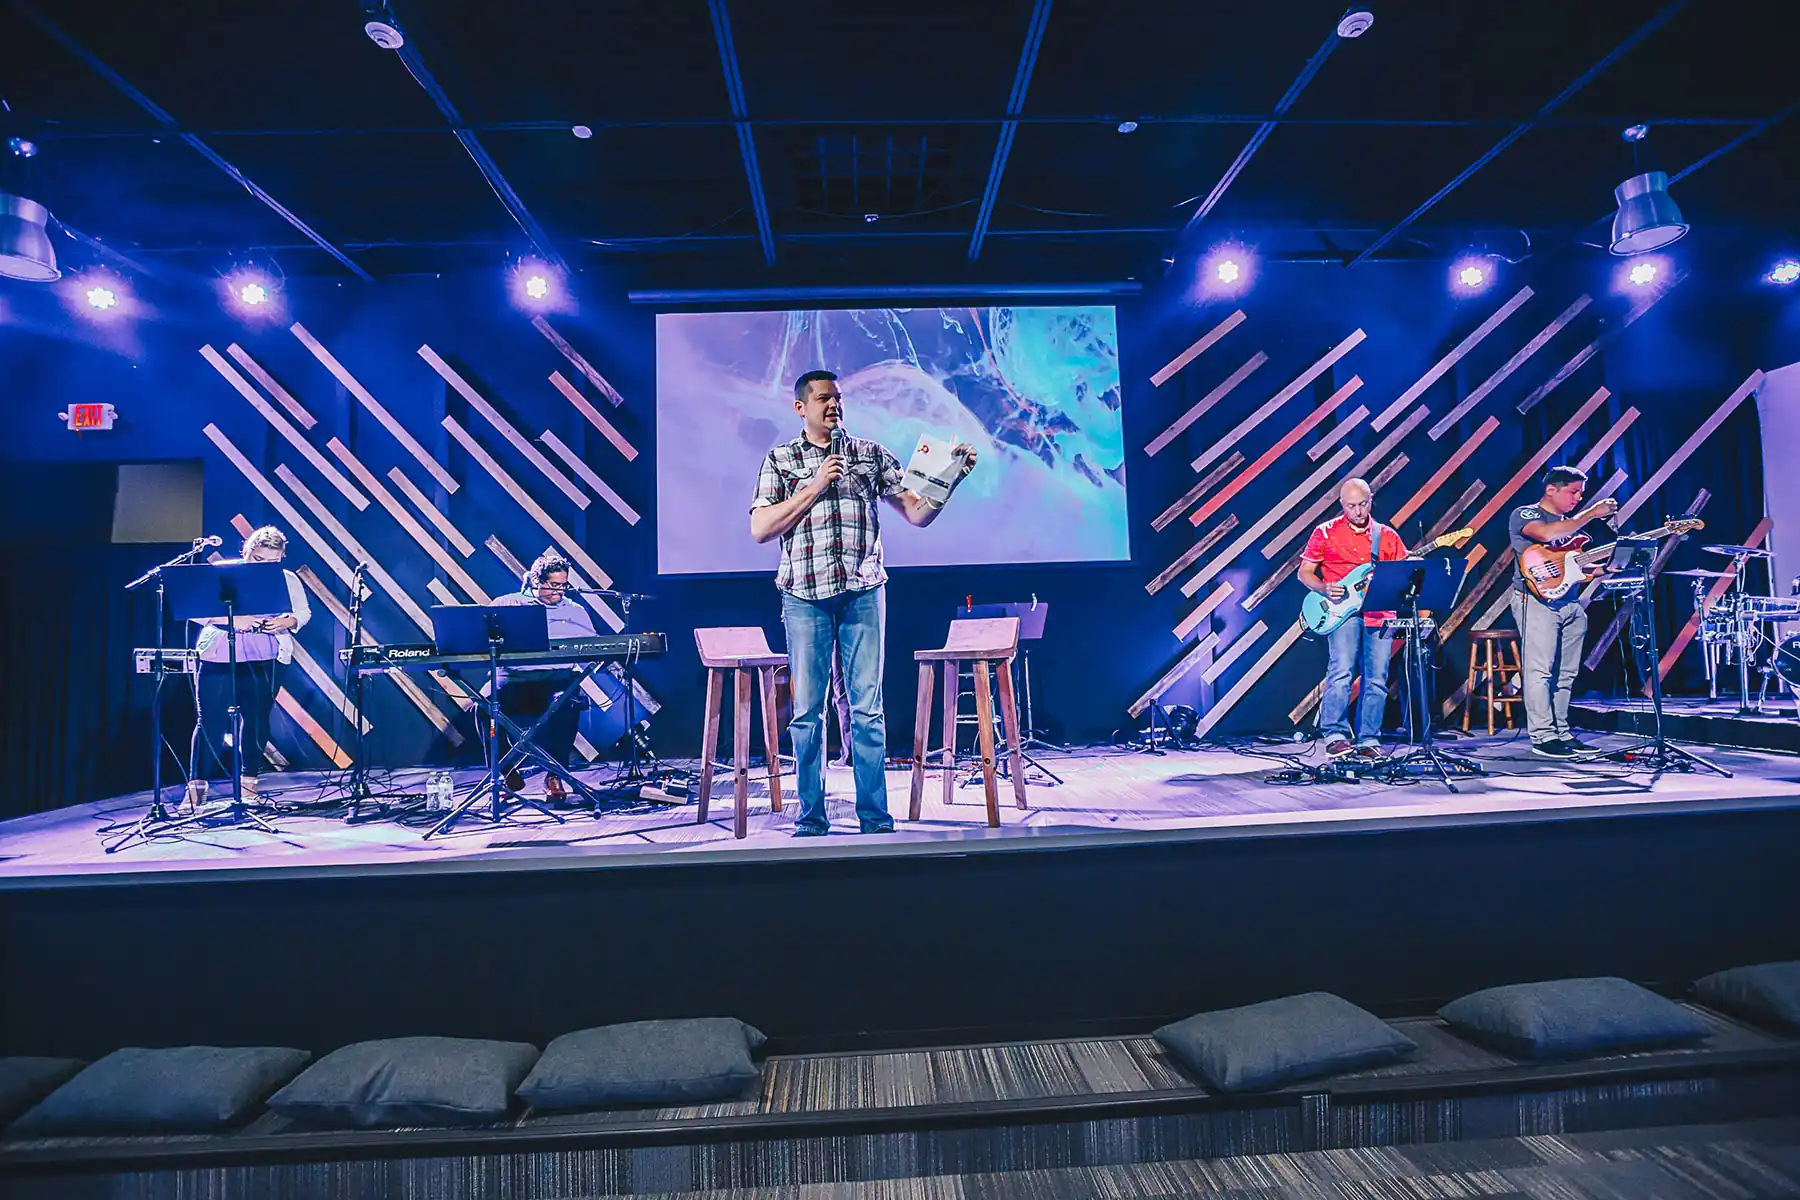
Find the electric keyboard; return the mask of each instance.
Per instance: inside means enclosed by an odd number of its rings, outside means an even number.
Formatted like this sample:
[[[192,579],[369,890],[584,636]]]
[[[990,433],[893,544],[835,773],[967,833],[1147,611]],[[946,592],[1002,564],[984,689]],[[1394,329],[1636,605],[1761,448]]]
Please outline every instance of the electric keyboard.
[[[552,639],[548,650],[524,652],[502,652],[498,659],[502,666],[518,669],[539,665],[600,662],[662,656],[667,651],[667,639],[664,633],[646,632],[567,639]],[[354,671],[386,670],[391,668],[420,669],[489,665],[489,656],[485,654],[440,654],[433,643],[366,645],[340,651],[340,658]]]

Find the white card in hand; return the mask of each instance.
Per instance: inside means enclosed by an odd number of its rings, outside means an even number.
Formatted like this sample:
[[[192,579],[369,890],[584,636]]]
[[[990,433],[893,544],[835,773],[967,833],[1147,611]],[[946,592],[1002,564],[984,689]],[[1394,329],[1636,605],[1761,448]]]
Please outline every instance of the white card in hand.
[[[904,474],[902,486],[925,499],[941,504],[948,500],[952,483],[960,470],[962,459],[951,452],[954,444],[951,440],[938,438],[928,434],[921,437]]]

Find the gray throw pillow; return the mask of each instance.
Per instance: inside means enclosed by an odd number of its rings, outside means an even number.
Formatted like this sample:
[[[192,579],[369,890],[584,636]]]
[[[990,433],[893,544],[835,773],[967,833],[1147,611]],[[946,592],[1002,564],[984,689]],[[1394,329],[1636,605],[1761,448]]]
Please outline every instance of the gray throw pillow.
[[[1784,1030],[1800,1032],[1800,960],[1759,964],[1726,970],[1706,976],[1692,985],[1696,997],[1709,1006],[1753,1022]]]
[[[1200,1014],[1156,1030],[1154,1036],[1172,1054],[1217,1090],[1232,1092],[1277,1086],[1285,1083],[1391,1062],[1410,1054],[1418,1048],[1413,1041],[1373,1015],[1333,994],[1314,992],[1228,1010]]]
[[[597,1108],[618,1104],[683,1103],[734,1097],[760,1075],[752,1055],[766,1040],[758,1030],[733,1018],[646,1021],[596,1028],[566,1034],[551,1041],[534,1069],[518,1090],[518,1096],[537,1108],[547,1110]]]
[[[1567,1058],[1621,1050],[1698,1041],[1711,1031],[1696,1014],[1629,981],[1609,976],[1501,986],[1471,993],[1444,1006],[1438,1013],[1457,1033],[1511,1055],[1529,1059]]]
[[[4,1126],[70,1079],[86,1065],[82,1060],[44,1057],[0,1057],[0,1127]]]
[[[338,1049],[325,1056],[269,1099],[269,1107],[284,1117],[315,1126],[369,1128],[389,1126],[478,1124],[501,1120],[509,1110],[512,1093],[539,1056],[535,1047],[521,1043],[438,1037],[412,1037],[363,1042]]]
[[[126,1048],[103,1057],[59,1087],[15,1122],[9,1132],[32,1136],[95,1133],[137,1133],[210,1130],[237,1125],[252,1116],[269,1093],[300,1070],[312,1056],[306,1051],[283,1048],[227,1048],[197,1046],[159,1049]]]

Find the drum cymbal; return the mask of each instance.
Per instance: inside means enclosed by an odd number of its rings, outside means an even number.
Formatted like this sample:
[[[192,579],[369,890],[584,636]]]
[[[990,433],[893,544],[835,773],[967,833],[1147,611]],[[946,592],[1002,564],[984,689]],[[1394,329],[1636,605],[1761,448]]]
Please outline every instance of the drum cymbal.
[[[1687,569],[1683,570],[1664,571],[1663,575],[1696,578],[1706,578],[1710,579],[1727,578],[1731,576],[1731,572],[1709,570],[1705,569]]]
[[[1703,551],[1733,557],[1759,557],[1768,558],[1772,557],[1772,552],[1764,549],[1742,545],[1724,544],[1702,545]]]

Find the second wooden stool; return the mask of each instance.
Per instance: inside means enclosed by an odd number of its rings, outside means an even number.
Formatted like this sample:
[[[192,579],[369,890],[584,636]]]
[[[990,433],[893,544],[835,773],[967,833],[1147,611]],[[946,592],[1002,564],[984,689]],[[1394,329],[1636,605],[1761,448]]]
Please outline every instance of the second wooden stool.
[[[1470,665],[1466,683],[1462,729],[1469,732],[1474,707],[1477,700],[1477,676],[1485,676],[1484,691],[1487,731],[1491,737],[1496,731],[1496,711],[1503,713],[1507,729],[1515,728],[1512,706],[1522,702],[1522,676],[1518,634],[1510,630],[1489,629],[1471,632]],[[1521,687],[1520,694],[1508,696],[1504,692],[1504,683],[1516,679]]]
[[[702,741],[697,823],[707,823],[715,754],[720,731],[725,677],[733,676],[733,779],[735,806],[734,838],[747,837],[748,782],[753,704],[752,684],[761,695],[763,710],[763,736],[772,811],[783,811],[780,786],[779,735],[774,683],[774,670],[787,665],[788,656],[771,651],[763,630],[758,627],[715,627],[694,630],[700,658],[708,673]]]
[[[1019,624],[1017,616],[952,621],[944,647],[914,652],[919,669],[909,820],[920,820],[933,697],[934,667],[940,665],[943,681],[943,803],[950,805],[956,783],[956,700],[959,667],[966,662],[973,669],[979,739],[988,826],[1000,827],[990,666],[997,672],[1000,706],[1009,753],[1011,782],[1017,808],[1028,811],[1017,705],[1010,665],[1017,651]]]

